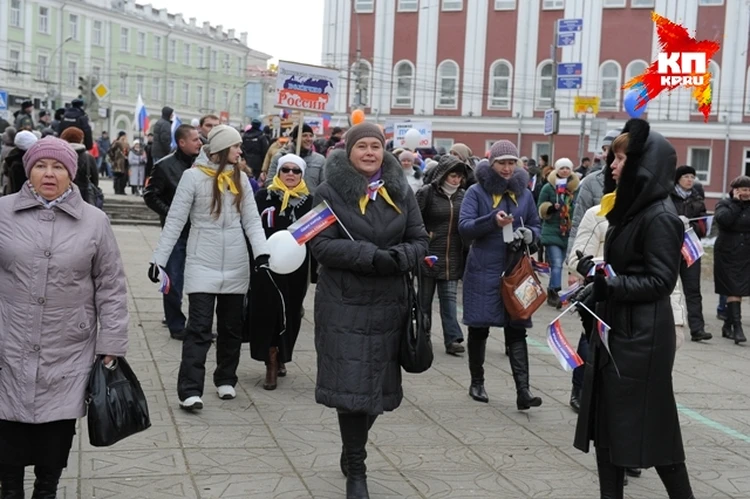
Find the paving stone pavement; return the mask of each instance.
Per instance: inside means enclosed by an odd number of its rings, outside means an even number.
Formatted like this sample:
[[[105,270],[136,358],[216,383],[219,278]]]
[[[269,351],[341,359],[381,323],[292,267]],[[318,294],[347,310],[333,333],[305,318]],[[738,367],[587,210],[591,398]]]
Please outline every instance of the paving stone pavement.
[[[60,498],[133,499],[197,498],[320,499],[344,498],[345,480],[338,468],[340,441],[335,411],[314,403],[315,367],[312,314],[313,287],[309,288],[304,325],[287,378],[280,378],[277,391],[263,390],[264,365],[251,360],[244,345],[236,400],[220,401],[207,377],[204,411],[192,415],[179,410],[175,387],[182,344],[171,339],[163,326],[161,297],[146,275],[147,265],[160,231],[155,227],[119,226],[114,229],[126,266],[131,317],[129,359],[148,397],[153,428],[106,449],[89,446],[84,419],[80,423],[69,465],[61,483]],[[405,397],[401,408],[378,419],[372,431],[368,448],[369,485],[372,499],[552,498],[574,499],[599,497],[594,458],[571,447],[576,416],[568,406],[571,376],[563,371],[545,344],[544,327],[558,313],[545,305],[530,332],[532,389],[545,400],[541,408],[523,412],[515,410],[515,394],[500,330],[492,329],[487,352],[487,386],[490,404],[475,403],[468,396],[468,372],[466,356],[448,356],[443,350],[435,302],[436,356],[433,368],[421,375],[404,375]],[[750,386],[745,382],[750,351],[721,339],[711,282],[704,282],[706,322],[715,339],[702,345],[687,341],[677,355],[674,377],[690,473],[696,498],[750,498]],[[625,496],[632,499],[667,498],[654,470],[645,470],[641,478],[630,480]],[[576,316],[562,319],[570,342],[577,342],[579,326]],[[209,377],[214,365],[212,348],[208,368]]]

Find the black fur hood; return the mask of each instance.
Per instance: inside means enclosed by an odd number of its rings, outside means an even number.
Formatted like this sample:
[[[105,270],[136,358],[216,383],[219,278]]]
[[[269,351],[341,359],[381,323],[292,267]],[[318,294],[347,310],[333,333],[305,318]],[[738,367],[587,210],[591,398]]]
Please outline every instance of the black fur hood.
[[[356,170],[350,162],[345,150],[334,150],[326,160],[325,169],[325,181],[348,204],[352,203],[356,204],[367,193],[368,179]],[[407,194],[412,192],[400,164],[392,154],[385,153],[383,159],[381,180],[383,180],[389,195],[395,203],[400,204],[406,199]]]
[[[475,169],[475,176],[477,181],[485,191],[491,194],[503,194],[509,190],[519,197],[528,186],[529,182],[529,174],[523,167],[517,167],[514,171],[510,179],[505,179],[495,172],[490,165],[480,162]]]

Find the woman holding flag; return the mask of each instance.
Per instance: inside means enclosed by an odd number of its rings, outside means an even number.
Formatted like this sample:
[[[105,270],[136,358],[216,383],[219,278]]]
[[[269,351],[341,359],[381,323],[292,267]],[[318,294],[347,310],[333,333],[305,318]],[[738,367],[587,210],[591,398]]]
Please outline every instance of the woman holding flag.
[[[675,324],[669,298],[678,280],[684,228],[669,197],[674,188],[676,153],[672,145],[660,134],[650,130],[647,121],[633,118],[626,123],[622,134],[611,144],[616,159],[606,171],[617,183],[617,190],[602,197],[600,214],[606,216],[609,226],[604,248],[604,259],[611,269],[608,276],[597,271],[589,288],[596,306],[596,328],[584,376],[584,386],[574,445],[586,453],[593,439],[595,448],[602,499],[622,499],[625,468],[644,468],[655,467],[671,499],[694,499],[687,471],[678,415],[672,384],[672,371],[676,347]],[[580,268],[583,275],[589,275],[588,269]]]
[[[263,389],[270,390],[276,389],[278,376],[286,376],[285,364],[291,361],[294,347],[301,327],[303,302],[307,291],[310,265],[308,256],[298,270],[286,275],[274,274],[272,278],[267,272],[252,272],[251,303],[252,323],[249,328],[251,358],[265,362],[266,374]],[[303,179],[306,163],[300,156],[288,154],[279,159],[279,168],[270,186],[266,189],[260,189],[255,196],[257,207],[267,237],[287,228],[311,210],[313,200]],[[283,297],[283,304],[279,298],[279,291]]]

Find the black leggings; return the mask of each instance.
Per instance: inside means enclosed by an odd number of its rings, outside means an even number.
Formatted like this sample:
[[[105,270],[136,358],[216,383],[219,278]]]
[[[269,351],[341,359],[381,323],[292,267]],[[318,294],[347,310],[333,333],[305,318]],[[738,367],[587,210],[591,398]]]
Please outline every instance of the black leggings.
[[[624,468],[611,463],[608,449],[596,448],[596,456],[600,485],[601,499],[624,499],[623,489],[624,485]],[[666,489],[669,499],[694,499],[686,467],[684,463],[663,466],[655,466],[656,470]]]
[[[505,341],[506,345],[525,340],[526,336],[526,329],[508,326],[503,328]],[[483,341],[488,338],[490,329],[489,327],[469,327],[468,330],[469,337],[473,340]]]

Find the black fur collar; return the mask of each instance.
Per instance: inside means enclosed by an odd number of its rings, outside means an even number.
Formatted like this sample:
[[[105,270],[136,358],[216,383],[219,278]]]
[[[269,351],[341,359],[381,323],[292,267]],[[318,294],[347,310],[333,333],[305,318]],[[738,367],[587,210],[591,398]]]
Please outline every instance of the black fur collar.
[[[334,150],[326,160],[325,171],[325,180],[342,198],[347,203],[357,203],[367,192],[368,179],[356,170],[351,164],[345,150]],[[392,154],[385,153],[383,161],[381,177],[390,196],[394,202],[399,203],[405,200],[410,188],[401,166]]]
[[[478,183],[490,194],[503,194],[509,190],[519,197],[527,187],[529,182],[529,176],[526,170],[520,167],[515,169],[511,178],[506,180],[494,171],[489,164],[480,163],[475,170],[475,176]]]

